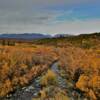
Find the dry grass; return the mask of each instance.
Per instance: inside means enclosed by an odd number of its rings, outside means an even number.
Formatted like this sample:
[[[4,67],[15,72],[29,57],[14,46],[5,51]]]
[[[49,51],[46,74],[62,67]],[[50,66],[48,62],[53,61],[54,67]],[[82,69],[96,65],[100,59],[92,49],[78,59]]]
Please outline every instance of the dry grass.
[[[43,76],[41,80],[41,85],[45,86],[50,85],[51,85],[54,84],[52,85],[56,84],[57,80],[56,79],[56,75],[53,71],[49,70],[48,70],[46,74],[46,75]]]
[[[44,71],[48,69],[48,68],[52,63],[53,62],[58,59],[59,66],[63,68],[66,72],[66,78],[70,80],[75,81],[76,87],[82,91],[87,90],[88,88],[88,93],[85,91],[88,96],[95,95],[96,98],[100,98],[99,92],[100,88],[100,46],[99,41],[96,41],[97,45],[93,46],[95,47],[87,48],[82,48],[69,43],[64,42],[63,44],[59,43],[57,43],[61,45],[60,46],[48,45],[47,46],[41,45],[36,45],[28,47],[26,46],[0,46],[0,97],[2,97],[6,95],[10,92],[14,90],[18,87],[22,87],[27,84],[35,77],[39,75]],[[55,80],[55,74],[51,71],[49,70],[45,76],[43,78],[41,84],[47,85],[49,80]],[[87,81],[87,78],[89,83],[87,84],[83,83]]]
[[[100,49],[99,47],[94,49],[90,48],[91,49],[84,49],[77,47],[69,47],[67,48],[62,48],[64,49],[58,48],[60,49],[59,52],[60,59],[59,62],[60,66],[64,68],[66,70],[67,78],[69,78],[69,80],[71,80],[75,81],[76,85],[76,88],[80,89],[80,90],[85,92],[88,95],[86,96],[90,98],[93,96],[90,96],[89,91],[92,91],[92,94],[95,95],[92,99],[96,97],[99,98],[100,98],[99,92],[100,86],[100,55],[99,51]],[[87,77],[83,77],[84,74]],[[85,91],[88,90],[87,92]]]
[[[26,48],[22,47],[23,48],[16,46],[0,46],[0,74],[1,72],[0,79],[0,97],[4,96],[10,92],[18,87],[21,87],[29,83],[30,81],[31,80],[38,75],[39,75],[49,67],[52,62],[56,59],[56,55],[53,51],[52,53],[52,49],[47,47],[47,48],[42,47],[42,45],[39,49],[39,47],[35,48],[29,47],[24,47]]]

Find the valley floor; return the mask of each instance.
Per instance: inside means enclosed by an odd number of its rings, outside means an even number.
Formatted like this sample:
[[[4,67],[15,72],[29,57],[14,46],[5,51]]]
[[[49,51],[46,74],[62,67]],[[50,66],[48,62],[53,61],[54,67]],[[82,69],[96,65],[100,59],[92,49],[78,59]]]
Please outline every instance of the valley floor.
[[[46,43],[36,44],[18,44],[14,46],[0,46],[0,100],[99,100],[100,96],[100,43],[99,39],[96,43],[95,41],[96,45],[90,46],[90,41],[89,43],[83,42],[83,44],[74,43],[62,41],[63,40],[59,41],[51,40],[54,41],[54,44],[50,43],[44,44]],[[93,42],[91,42],[93,45],[94,41],[95,40],[90,40]]]

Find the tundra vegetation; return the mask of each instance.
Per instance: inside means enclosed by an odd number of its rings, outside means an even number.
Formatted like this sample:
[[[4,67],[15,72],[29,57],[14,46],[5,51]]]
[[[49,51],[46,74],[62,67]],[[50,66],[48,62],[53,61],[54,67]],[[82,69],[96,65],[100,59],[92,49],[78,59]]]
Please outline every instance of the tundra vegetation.
[[[31,84],[31,80],[32,80],[39,76],[42,76],[40,81],[41,87],[40,94],[37,99],[33,97],[33,100],[46,100],[47,98],[51,100],[71,100],[69,95],[68,94],[69,91],[71,91],[72,95],[73,96],[75,100],[83,100],[83,99],[79,99],[77,94],[76,91],[80,91],[77,93],[79,93],[84,97],[84,100],[99,100],[100,96],[100,33],[95,33],[95,34],[64,37],[57,38],[45,39],[35,40],[27,43],[23,41],[24,42],[19,42],[8,40],[10,41],[6,43],[6,39],[2,41],[1,39],[0,52],[0,97],[1,99],[21,88],[26,87],[30,84]],[[50,68],[50,67],[56,60],[60,71],[60,75],[66,80],[66,85],[68,88],[63,89],[59,88],[57,81],[57,75]]]

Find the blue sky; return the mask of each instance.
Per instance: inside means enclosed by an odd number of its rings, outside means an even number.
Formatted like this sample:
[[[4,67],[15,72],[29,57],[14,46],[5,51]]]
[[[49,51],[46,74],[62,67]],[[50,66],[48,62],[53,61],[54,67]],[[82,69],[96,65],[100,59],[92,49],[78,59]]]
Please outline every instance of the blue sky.
[[[0,33],[22,33],[26,32],[31,33],[38,33],[55,34],[59,33],[72,34],[88,33],[95,32],[100,32],[100,0],[0,0]]]

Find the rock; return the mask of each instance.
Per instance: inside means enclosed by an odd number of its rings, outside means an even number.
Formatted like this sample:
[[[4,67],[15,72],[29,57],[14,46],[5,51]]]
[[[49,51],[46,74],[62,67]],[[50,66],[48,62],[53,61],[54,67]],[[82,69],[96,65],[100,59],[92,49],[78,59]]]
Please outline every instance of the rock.
[[[33,94],[35,98],[36,97],[38,96],[38,93],[35,93]]]
[[[73,97],[78,98],[79,96],[79,94],[75,91],[73,91],[72,94]]]
[[[22,90],[26,89],[26,87],[23,87]]]
[[[27,92],[29,92],[29,89],[27,88],[24,90]]]
[[[29,86],[28,88],[29,90],[33,90],[35,88],[33,86]]]

